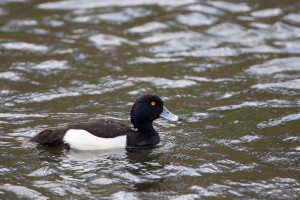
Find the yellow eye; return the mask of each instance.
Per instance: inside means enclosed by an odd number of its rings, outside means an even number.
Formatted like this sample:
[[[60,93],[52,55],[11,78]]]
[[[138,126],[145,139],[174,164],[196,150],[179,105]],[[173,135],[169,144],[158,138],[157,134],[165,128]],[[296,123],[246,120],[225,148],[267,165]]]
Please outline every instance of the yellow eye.
[[[151,106],[155,106],[157,104],[154,102],[155,101],[151,102]]]

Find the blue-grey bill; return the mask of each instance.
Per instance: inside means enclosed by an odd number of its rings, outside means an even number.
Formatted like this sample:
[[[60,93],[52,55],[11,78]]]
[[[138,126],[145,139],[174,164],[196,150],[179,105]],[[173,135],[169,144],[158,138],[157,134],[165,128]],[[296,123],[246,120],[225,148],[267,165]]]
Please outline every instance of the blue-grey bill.
[[[176,115],[172,113],[165,107],[163,107],[163,110],[160,116],[171,121],[180,121],[180,118]]]

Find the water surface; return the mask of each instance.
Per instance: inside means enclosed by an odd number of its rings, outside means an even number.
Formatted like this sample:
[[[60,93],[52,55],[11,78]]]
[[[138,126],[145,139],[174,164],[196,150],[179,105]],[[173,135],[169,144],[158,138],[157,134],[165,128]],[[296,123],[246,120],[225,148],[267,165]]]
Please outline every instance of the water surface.
[[[40,1],[2,1],[0,5],[0,150],[0,199],[217,199],[300,199],[300,193],[300,111],[300,4],[297,0],[277,1],[253,0],[249,1],[145,0],[104,1],[89,0]],[[168,109],[185,119],[179,123],[170,122],[160,119],[155,122],[155,127],[160,133],[162,142],[157,148],[133,153],[129,153],[122,149],[114,151],[96,152],[63,151],[44,147],[25,147],[20,144],[46,127],[68,122],[93,118],[113,118],[129,124],[129,112],[134,100],[139,96],[148,93],[155,93],[162,97]]]

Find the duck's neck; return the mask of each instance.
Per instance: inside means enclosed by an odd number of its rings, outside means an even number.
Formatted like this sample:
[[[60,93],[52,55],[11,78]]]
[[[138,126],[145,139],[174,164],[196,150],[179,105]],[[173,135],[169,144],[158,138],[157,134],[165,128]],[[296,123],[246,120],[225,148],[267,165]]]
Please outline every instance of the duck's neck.
[[[135,128],[140,132],[151,132],[155,131],[153,127],[152,123],[145,123],[147,124],[142,124],[134,125],[134,129]]]
[[[140,119],[138,116],[131,116],[131,121],[134,127],[135,128],[140,132],[151,132],[155,131],[152,124],[152,121]]]

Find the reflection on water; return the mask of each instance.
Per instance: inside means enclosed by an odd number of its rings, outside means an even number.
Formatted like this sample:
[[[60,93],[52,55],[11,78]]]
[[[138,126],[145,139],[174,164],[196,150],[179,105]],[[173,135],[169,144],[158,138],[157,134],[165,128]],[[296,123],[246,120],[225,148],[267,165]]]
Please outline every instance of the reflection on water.
[[[117,1],[111,0],[62,0],[58,1],[3,1],[0,5],[0,61],[0,139],[1,159],[0,168],[0,199],[59,199],[63,198],[80,199],[197,199],[201,198],[256,199],[298,199],[300,195],[299,168],[300,160],[299,132],[300,46],[300,6],[297,0],[265,2],[261,0],[247,1],[146,0],[142,1],[132,0]],[[185,120],[180,123],[172,124],[162,119],[155,122],[156,129],[160,132],[162,142],[158,148],[136,152],[127,152],[123,149],[111,152],[67,152],[52,148],[21,146],[22,142],[46,127],[68,122],[92,118],[113,118],[129,124],[129,111],[134,100],[141,94],[155,93],[163,97],[166,105]]]

